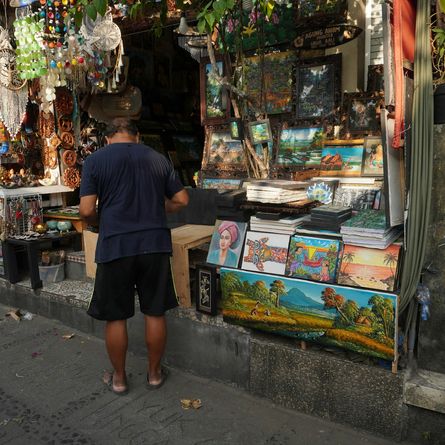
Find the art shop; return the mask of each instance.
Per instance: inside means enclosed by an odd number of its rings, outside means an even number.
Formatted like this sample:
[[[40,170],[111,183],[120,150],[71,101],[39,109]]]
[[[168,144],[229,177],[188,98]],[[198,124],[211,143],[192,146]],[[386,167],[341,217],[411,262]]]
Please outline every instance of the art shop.
[[[84,158],[104,145],[103,130],[113,116],[127,116],[138,120],[142,141],[170,159],[191,196],[190,208],[171,218],[174,272],[181,308],[225,323],[295,339],[295,347],[311,349],[311,345],[337,351],[347,359],[358,360],[395,372],[413,349],[407,339],[423,295],[417,288],[425,242],[413,249],[406,240],[426,231],[419,215],[424,211],[414,189],[424,167],[412,147],[422,118],[411,113],[421,91],[414,91],[414,24],[416,12],[407,0],[403,19],[395,15],[390,4],[370,0],[363,8],[351,1],[275,1],[271,10],[260,1],[243,0],[241,8],[228,7],[215,27],[186,2],[180,10],[170,3],[160,38],[146,31],[153,19],[131,19],[128,3],[117,3],[77,19],[72,12],[77,0],[12,2],[5,9],[1,34],[0,80],[1,152],[0,184],[3,278],[11,283],[46,290],[58,282],[57,293],[67,284],[66,297],[76,299],[72,288],[90,290],[95,271],[94,252],[97,236],[78,217],[78,191]],[[407,194],[416,205],[407,206]]]

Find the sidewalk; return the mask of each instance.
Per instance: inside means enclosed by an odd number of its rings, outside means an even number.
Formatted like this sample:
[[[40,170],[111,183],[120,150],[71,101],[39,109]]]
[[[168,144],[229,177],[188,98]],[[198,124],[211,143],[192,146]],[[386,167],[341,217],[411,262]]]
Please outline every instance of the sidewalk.
[[[364,444],[387,445],[396,443],[349,428],[278,407],[268,401],[250,396],[238,389],[172,369],[168,381],[157,391],[147,391],[144,385],[146,362],[142,359],[130,354],[128,358],[130,393],[126,396],[115,396],[101,382],[102,371],[109,367],[103,342],[67,327],[58,322],[36,316],[30,321],[15,321],[5,315],[9,308],[0,304],[0,444],[26,445],[53,444],[136,444],[165,445],[266,444],[273,445],[310,444]],[[180,399],[201,399],[202,407],[197,410],[183,410]],[[64,339],[63,335],[75,333],[71,339]]]

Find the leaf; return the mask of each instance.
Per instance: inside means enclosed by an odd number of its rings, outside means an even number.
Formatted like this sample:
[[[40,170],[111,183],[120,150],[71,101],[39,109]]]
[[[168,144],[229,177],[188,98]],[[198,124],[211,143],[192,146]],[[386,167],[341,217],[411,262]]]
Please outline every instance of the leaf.
[[[70,334],[62,335],[62,338],[66,340],[68,340],[74,337],[76,335],[73,333]]]
[[[443,12],[445,12],[445,0],[439,0],[440,10]]]
[[[215,22],[215,17],[213,13],[210,13],[206,14],[205,18],[210,28],[211,30]]]
[[[205,33],[206,29],[206,22],[204,18],[203,18],[199,20],[197,26],[198,32],[201,34]]]
[[[222,0],[218,0],[213,4],[213,8],[216,13],[218,16],[218,18],[215,17],[216,21],[219,21],[219,18],[222,17],[225,11],[226,7]]]
[[[104,16],[107,10],[108,4],[107,0],[93,0],[93,4],[95,7],[98,13],[102,16]]]
[[[86,12],[89,18],[90,18],[94,21],[96,20],[97,16],[97,11],[96,7],[92,4],[90,4],[86,6]]]
[[[235,0],[226,0],[226,6],[227,10],[230,10],[234,8],[235,4]]]
[[[183,409],[187,410],[191,408],[198,409],[202,407],[202,403],[200,399],[181,399],[180,401]]]

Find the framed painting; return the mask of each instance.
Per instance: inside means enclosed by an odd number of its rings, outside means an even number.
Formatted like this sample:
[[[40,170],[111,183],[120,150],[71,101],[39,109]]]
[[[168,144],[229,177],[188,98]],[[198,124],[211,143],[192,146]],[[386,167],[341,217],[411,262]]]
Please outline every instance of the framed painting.
[[[288,167],[307,167],[311,168],[319,166],[322,158],[323,137],[323,128],[319,126],[311,127],[291,127],[283,126],[278,137],[277,150],[275,158],[275,164],[278,168],[279,166]]]
[[[205,132],[205,139],[203,161],[202,167],[204,170],[213,168],[219,170],[245,170],[245,155],[242,141],[231,138],[230,128],[225,124],[224,126],[207,126]]]
[[[381,186],[345,186],[341,185],[336,189],[334,197],[333,204],[338,205],[351,207],[354,210],[358,210],[373,209],[377,195],[381,188]]]
[[[379,137],[366,137],[364,144],[363,160],[362,169],[362,176],[367,176],[380,177],[384,176],[384,156],[382,139]]]
[[[202,143],[196,136],[190,135],[172,135],[172,140],[177,153],[181,161],[202,161],[203,149]]]
[[[362,171],[363,156],[364,148],[363,146],[325,146],[322,150],[322,156],[320,165],[321,175],[336,176],[360,176]]]
[[[227,121],[230,115],[230,103],[227,90],[215,80],[214,76],[212,76],[213,68],[209,58],[201,59],[200,70],[200,97],[201,121],[202,125],[223,123]],[[225,68],[223,58],[217,58],[216,65],[219,75],[224,76],[225,74]]]
[[[345,244],[342,256],[338,279],[338,283],[350,286],[382,290],[387,291],[394,291],[396,281],[401,245],[392,244],[385,249],[376,249],[349,245]]]
[[[216,220],[215,227],[209,248],[207,259],[207,263],[230,267],[238,267],[247,227],[247,223],[243,222],[228,221]]]
[[[335,240],[316,238],[296,235],[291,237],[288,257],[287,261],[285,274],[288,276],[332,283],[335,281],[337,270],[338,258],[341,244],[339,240]]]
[[[341,78],[342,54],[336,54],[319,58],[309,59],[300,61],[296,67],[296,83],[295,87],[296,103],[296,120],[319,120],[328,119],[332,120],[340,106],[341,96]]]
[[[287,235],[248,231],[246,235],[243,254],[242,269],[251,270],[259,272],[264,272],[284,275],[285,271],[290,237]]]
[[[220,274],[221,278],[222,304],[224,321],[296,339],[311,341],[327,346],[339,347],[369,356],[392,361],[396,360],[398,298],[396,294],[375,290],[368,290],[260,273],[226,268],[221,268]]]
[[[216,277],[217,275],[216,268],[208,265],[202,265],[198,264],[196,267],[196,283],[195,287],[196,291],[195,295],[196,299],[196,310],[213,316],[217,315],[217,282]]]
[[[366,93],[348,93],[344,95],[345,112],[347,117],[346,122],[346,130],[349,135],[361,135],[372,134],[377,135],[381,133],[380,126],[380,109],[382,102],[382,96]]]
[[[270,114],[279,114],[291,112],[293,107],[292,98],[292,73],[296,60],[295,52],[289,51],[287,52],[266,54],[265,56],[257,56],[245,59],[242,77],[242,88],[255,104],[256,108]]]
[[[253,145],[266,143],[272,141],[273,139],[269,118],[264,120],[261,120],[248,123],[250,137]]]
[[[368,65],[367,82],[367,91],[370,93],[384,93],[384,67],[382,63],[377,65]]]
[[[341,19],[346,19],[348,4],[347,0],[334,0],[330,1],[322,0],[298,0],[297,17],[297,23],[307,25],[307,21],[317,21],[317,24],[325,24],[334,20],[337,23],[342,23]]]
[[[221,178],[217,178],[203,177],[201,184],[201,188],[206,189],[229,190],[236,190],[240,188],[242,184],[242,180],[240,179]]]
[[[230,119],[229,123],[230,131],[232,139],[244,140],[244,128],[242,119],[238,118],[233,118],[235,119]]]

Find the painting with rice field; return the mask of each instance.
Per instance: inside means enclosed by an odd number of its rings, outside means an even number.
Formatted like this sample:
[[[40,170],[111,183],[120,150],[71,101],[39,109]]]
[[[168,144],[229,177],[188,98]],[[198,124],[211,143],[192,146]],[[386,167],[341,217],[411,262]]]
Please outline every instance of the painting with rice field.
[[[368,248],[350,245],[345,245],[343,251],[338,279],[338,283],[350,286],[384,290],[394,292],[401,246],[394,244],[385,249],[378,249]]]
[[[364,146],[325,146],[322,151],[322,155],[320,167],[321,173],[331,176],[361,176],[362,168]]]
[[[324,282],[335,282],[340,246],[340,241],[336,240],[318,238],[294,235],[291,238],[286,268],[286,275],[288,276],[307,279]]]
[[[335,346],[370,356],[387,360],[395,360],[397,313],[397,295],[383,292],[351,288],[342,286],[271,275],[256,273],[233,269],[221,268],[221,285],[223,301],[223,315],[225,321],[251,328],[291,337],[301,340],[313,341],[326,346]]]
[[[318,167],[321,161],[323,142],[323,127],[291,127],[282,129],[280,134],[276,159],[276,164],[279,166],[293,167],[291,166],[312,167]]]
[[[258,232],[248,231],[246,235],[243,254],[242,269],[279,274],[284,275],[285,271],[290,236],[279,234]]]
[[[257,108],[264,111],[268,114],[278,114],[292,112],[292,76],[293,66],[296,60],[294,52],[290,51],[288,52],[266,54],[265,56],[257,56],[245,59],[242,80],[242,88],[254,102]]]
[[[203,161],[203,169],[211,167],[216,167],[220,169],[243,169],[245,160],[243,145],[242,141],[234,139],[232,139],[229,127],[225,126],[209,127],[206,127],[206,134]]]

